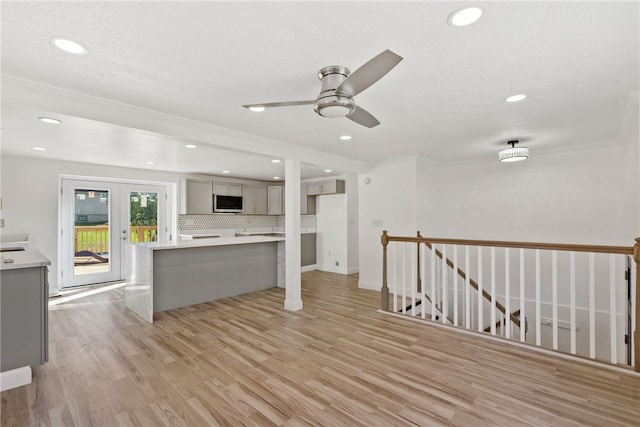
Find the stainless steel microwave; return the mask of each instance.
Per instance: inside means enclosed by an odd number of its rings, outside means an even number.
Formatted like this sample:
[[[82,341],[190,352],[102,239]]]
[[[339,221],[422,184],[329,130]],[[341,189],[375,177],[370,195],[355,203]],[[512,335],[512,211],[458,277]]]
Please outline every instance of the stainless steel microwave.
[[[213,194],[213,213],[243,213],[243,197],[239,196],[235,196],[221,195]]]

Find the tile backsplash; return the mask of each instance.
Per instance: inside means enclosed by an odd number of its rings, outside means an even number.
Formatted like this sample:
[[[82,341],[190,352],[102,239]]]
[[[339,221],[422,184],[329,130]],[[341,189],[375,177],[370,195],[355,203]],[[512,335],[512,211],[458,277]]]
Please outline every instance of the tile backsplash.
[[[285,216],[250,215],[218,214],[216,215],[178,215],[178,227],[180,231],[195,230],[229,229],[246,228],[285,227]],[[316,215],[301,215],[301,228],[316,228]]]

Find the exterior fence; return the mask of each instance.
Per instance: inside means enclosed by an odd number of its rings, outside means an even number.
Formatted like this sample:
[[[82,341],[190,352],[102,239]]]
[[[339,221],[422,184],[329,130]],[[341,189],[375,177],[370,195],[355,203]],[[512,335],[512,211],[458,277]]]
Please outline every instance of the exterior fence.
[[[75,226],[75,253],[86,251],[96,254],[105,254],[109,253],[109,226]],[[157,226],[130,226],[129,242],[133,243],[157,241]]]

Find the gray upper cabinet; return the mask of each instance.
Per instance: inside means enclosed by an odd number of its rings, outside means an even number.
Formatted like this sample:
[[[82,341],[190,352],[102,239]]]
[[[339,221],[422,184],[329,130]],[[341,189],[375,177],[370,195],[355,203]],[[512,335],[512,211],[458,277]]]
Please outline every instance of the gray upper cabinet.
[[[225,182],[217,181],[213,181],[213,194],[221,195],[238,196],[242,196],[242,184],[238,183]]]
[[[307,190],[307,183],[300,183],[300,215],[316,215],[316,198],[313,196],[309,196]]]
[[[331,179],[330,180],[307,182],[307,195],[316,195],[337,194],[341,194],[345,193],[345,180]]]
[[[212,183],[213,182],[205,180],[183,179],[181,182],[181,195],[180,214],[210,214],[213,212]]]
[[[267,215],[267,187],[258,185],[255,186],[251,185],[242,185],[242,191],[244,208],[243,213],[246,214]]]
[[[268,207],[267,215],[283,215],[283,186],[267,186],[268,194],[267,192],[268,199],[267,201]]]

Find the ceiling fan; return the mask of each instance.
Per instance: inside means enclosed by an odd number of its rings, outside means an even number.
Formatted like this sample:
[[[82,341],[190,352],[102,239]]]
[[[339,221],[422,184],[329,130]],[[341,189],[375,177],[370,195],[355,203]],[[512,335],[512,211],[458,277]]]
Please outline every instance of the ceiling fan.
[[[306,105],[314,104],[314,111],[321,116],[330,118],[345,117],[363,126],[370,128],[377,126],[381,123],[371,114],[362,108],[357,106],[353,97],[368,88],[382,78],[398,64],[403,58],[389,50],[385,50],[370,60],[352,73],[347,67],[335,65],[324,67],[318,73],[318,77],[321,81],[321,91],[316,100],[279,102],[243,105],[243,107],[256,111],[262,111],[267,108]]]

